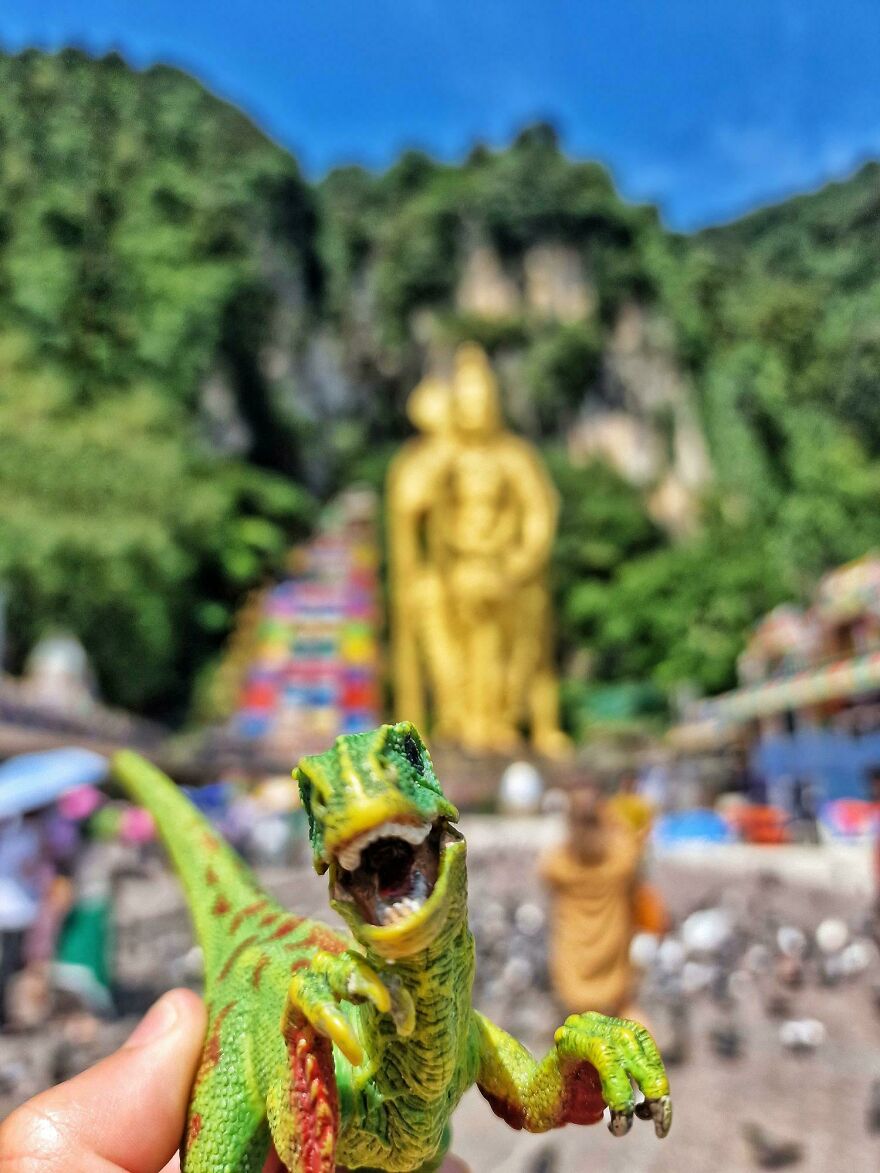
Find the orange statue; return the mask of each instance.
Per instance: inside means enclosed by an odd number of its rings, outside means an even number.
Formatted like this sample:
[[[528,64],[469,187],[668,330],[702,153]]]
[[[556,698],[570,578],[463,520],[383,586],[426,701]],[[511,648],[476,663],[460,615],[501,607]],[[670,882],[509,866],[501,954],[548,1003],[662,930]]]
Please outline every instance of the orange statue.
[[[663,910],[658,911],[651,890],[640,882],[640,872],[644,841],[651,823],[649,814],[637,820],[614,799],[603,801],[597,789],[591,786],[576,789],[571,796],[568,842],[543,856],[540,872],[551,893],[551,935],[550,968],[554,989],[562,1005],[571,1012],[585,1004],[612,1016],[628,1017],[634,996],[635,974],[630,959],[630,945],[637,928],[662,932]],[[646,906],[652,909],[650,918],[645,915]]]

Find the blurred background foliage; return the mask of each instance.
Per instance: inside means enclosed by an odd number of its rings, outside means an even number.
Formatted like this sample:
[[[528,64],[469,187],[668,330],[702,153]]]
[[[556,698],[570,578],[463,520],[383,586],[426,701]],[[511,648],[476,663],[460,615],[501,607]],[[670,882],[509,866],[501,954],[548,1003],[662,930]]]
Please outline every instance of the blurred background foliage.
[[[407,431],[402,405],[422,371],[465,337],[484,343],[502,375],[510,424],[541,446],[562,495],[562,515],[554,573],[569,719],[576,726],[603,687],[656,702],[682,686],[707,691],[729,686],[748,626],[777,601],[805,598],[820,571],[880,543],[880,166],[868,165],[849,181],[688,238],[669,233],[653,208],[624,203],[601,165],[567,159],[549,126],[528,127],[505,151],[478,146],[456,167],[409,151],[384,175],[347,167],[310,186],[289,154],[191,78],[165,67],[135,73],[116,55],[97,60],[70,52],[0,57],[0,577],[9,611],[8,667],[16,671],[37,635],[64,625],[84,639],[107,699],[147,712],[180,718],[201,674],[210,669],[245,592],[281,566],[286,551],[313,523],[318,502],[355,478],[380,485],[391,453]]]

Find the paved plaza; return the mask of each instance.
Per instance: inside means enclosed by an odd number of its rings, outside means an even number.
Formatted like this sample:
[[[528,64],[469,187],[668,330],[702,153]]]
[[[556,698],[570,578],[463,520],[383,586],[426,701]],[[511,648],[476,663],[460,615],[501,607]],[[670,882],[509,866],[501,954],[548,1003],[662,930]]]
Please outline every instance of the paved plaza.
[[[681,1060],[671,1069],[676,1118],[671,1137],[661,1143],[638,1121],[628,1138],[615,1141],[602,1126],[539,1136],[516,1134],[495,1118],[476,1091],[467,1095],[455,1119],[455,1150],[478,1173],[715,1173],[745,1173],[797,1141],[803,1149],[793,1168],[809,1173],[875,1173],[880,1166],[880,1134],[868,1130],[868,1110],[874,1081],[880,1080],[880,1016],[877,1009],[880,963],[874,953],[860,974],[832,985],[822,984],[808,964],[801,980],[780,991],[737,971],[724,998],[699,988],[687,997],[688,1025],[676,1027],[667,990],[651,977],[643,990],[642,1009],[663,1047]],[[158,860],[149,874],[123,880],[118,899],[118,1001],[123,1017],[101,1025],[93,1039],[78,1037],[57,1020],[31,1034],[0,1036],[0,1112],[112,1049],[126,1036],[138,1015],[163,988],[180,983],[198,986],[198,962],[177,885]],[[534,874],[536,844],[552,840],[554,825],[478,820],[465,826],[471,845],[471,901],[480,959],[476,998],[482,1007],[538,1051],[547,1046],[558,1018],[543,967],[542,896]],[[773,848],[664,858],[653,863],[653,873],[678,921],[699,907],[723,908],[737,923],[739,932],[767,933],[767,926],[791,925],[811,933],[822,919],[833,914],[847,921],[854,936],[864,932],[869,904],[869,870],[865,853],[814,849],[777,853]],[[306,866],[265,872],[264,881],[285,904],[307,913],[325,914],[325,884]],[[779,1036],[784,1020],[817,1019],[827,1034],[816,1050],[801,1054],[784,1049]],[[760,1141],[748,1142],[746,1132],[757,1126]],[[721,1057],[719,1051],[738,1051],[738,1057]]]

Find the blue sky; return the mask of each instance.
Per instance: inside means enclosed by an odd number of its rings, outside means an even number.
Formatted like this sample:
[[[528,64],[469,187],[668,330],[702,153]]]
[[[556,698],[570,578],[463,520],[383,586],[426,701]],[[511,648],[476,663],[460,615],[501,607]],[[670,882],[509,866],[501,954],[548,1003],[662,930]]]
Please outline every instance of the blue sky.
[[[880,157],[880,0],[329,0],[29,0],[0,7],[0,41],[6,49],[77,44],[99,53],[116,47],[136,66],[161,61],[179,64],[246,111],[274,137],[292,149],[310,176],[346,161],[384,167],[404,146],[419,146],[447,159],[460,158],[477,139],[503,145],[524,122],[545,116],[555,121],[571,154],[604,160],[627,198],[657,201],[668,224],[684,229],[731,218],[744,210],[847,174],[866,158]]]

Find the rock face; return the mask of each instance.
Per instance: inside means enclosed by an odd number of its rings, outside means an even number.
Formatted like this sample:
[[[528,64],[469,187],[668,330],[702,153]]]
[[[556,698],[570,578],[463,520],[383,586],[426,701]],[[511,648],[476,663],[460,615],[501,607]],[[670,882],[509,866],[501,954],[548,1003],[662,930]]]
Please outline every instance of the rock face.
[[[576,248],[550,241],[528,247],[517,267],[505,266],[496,250],[486,243],[477,243],[467,250],[463,271],[456,290],[456,306],[463,312],[492,320],[509,318],[523,314],[531,314],[538,318],[570,323],[585,320],[596,310],[596,292],[586,279],[582,260]]]
[[[674,333],[667,318],[630,299],[621,306],[606,338],[597,385],[591,387],[585,371],[582,408],[567,434],[569,457],[578,464],[600,458],[645,493],[650,515],[673,536],[684,539],[699,526],[700,499],[712,477],[711,460],[695,406],[695,393],[678,360]],[[478,321],[505,322],[524,319],[573,327],[593,320],[598,307],[596,290],[587,278],[581,254],[572,246],[550,241],[528,247],[519,264],[503,263],[498,251],[484,242],[472,245],[467,251],[455,296],[457,309]],[[509,407],[518,422],[527,426],[530,394],[522,355],[514,346],[497,356],[508,392]],[[423,322],[422,337],[434,336]]]
[[[525,301],[529,308],[540,316],[566,322],[575,322],[589,317],[596,309],[596,294],[585,278],[583,264],[577,251],[571,247],[553,243],[533,245],[526,253],[524,263]]]
[[[622,307],[614,324],[606,353],[607,376],[618,388],[624,405],[633,411],[649,412],[677,406],[683,398],[682,378],[675,357],[674,339],[667,320],[630,300]]]
[[[651,517],[676,537],[685,537],[699,525],[699,498],[713,476],[710,458],[694,405],[694,392],[676,360],[674,341],[668,322],[633,301],[621,307],[603,357],[603,380],[606,398],[615,406],[588,410],[569,433],[568,453],[576,463],[603,458],[625,478],[648,493],[647,504]]]
[[[200,389],[198,412],[201,433],[208,446],[216,453],[235,456],[246,454],[252,442],[251,431],[239,410],[234,389],[226,372],[219,366],[203,383]]]
[[[570,433],[568,448],[569,454],[574,463],[585,464],[596,459],[602,459],[608,463],[629,482],[641,488],[646,488],[656,481],[664,466],[663,446],[658,435],[648,422],[624,411],[606,410],[594,412],[584,417]]]
[[[489,245],[481,244],[471,248],[464,265],[464,269],[456,293],[456,306],[463,312],[490,319],[512,317],[520,311],[522,302],[517,284],[505,272],[497,253]]]

